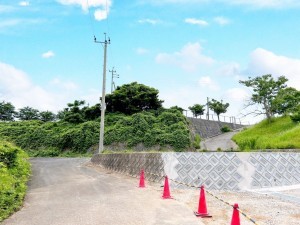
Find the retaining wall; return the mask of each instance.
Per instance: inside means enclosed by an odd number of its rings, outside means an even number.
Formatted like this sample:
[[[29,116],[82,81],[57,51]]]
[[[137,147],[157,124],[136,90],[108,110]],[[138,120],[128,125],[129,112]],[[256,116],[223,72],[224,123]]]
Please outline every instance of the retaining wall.
[[[300,184],[300,153],[293,153],[289,152],[281,153],[252,153],[216,152],[208,153],[145,153],[121,154],[100,154],[93,156],[91,161],[96,164],[99,164],[106,168],[135,176],[139,174],[140,170],[144,168],[148,180],[159,181],[163,179],[148,173],[153,173],[161,176],[167,175],[171,178],[184,183],[197,186],[204,184],[207,189],[218,190],[238,190],[255,189],[265,187],[283,186],[288,185]],[[186,186],[172,182],[171,185],[178,188],[186,188]]]
[[[195,131],[193,132],[199,134],[201,138],[207,138],[222,134],[221,129],[223,126],[227,126],[233,130],[245,127],[244,125],[237,124],[224,122],[214,121],[202,119],[194,118],[187,118],[191,123],[192,129]]]

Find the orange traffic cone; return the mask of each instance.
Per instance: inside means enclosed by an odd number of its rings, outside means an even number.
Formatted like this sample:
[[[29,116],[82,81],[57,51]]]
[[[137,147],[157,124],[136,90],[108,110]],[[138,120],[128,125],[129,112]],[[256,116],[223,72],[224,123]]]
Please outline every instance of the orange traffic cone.
[[[141,170],[140,177],[139,188],[145,188],[145,183],[144,170]]]
[[[237,203],[235,203],[233,207],[233,214],[232,216],[231,225],[240,225],[240,224],[239,210],[238,209],[239,207]]]
[[[201,186],[200,193],[199,203],[198,207],[198,211],[193,213],[198,217],[212,217],[212,216],[208,214],[207,210],[205,194],[204,186]]]
[[[170,192],[168,178],[169,177],[165,176],[165,182],[164,187],[163,194],[162,198],[164,199],[168,199],[172,198],[170,194]]]

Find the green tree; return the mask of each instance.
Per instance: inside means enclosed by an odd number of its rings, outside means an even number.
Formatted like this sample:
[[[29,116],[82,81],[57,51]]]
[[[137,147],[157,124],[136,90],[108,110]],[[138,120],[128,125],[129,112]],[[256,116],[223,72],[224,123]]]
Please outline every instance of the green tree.
[[[98,118],[100,118],[101,114],[101,109],[100,104],[96,104],[96,105],[89,107],[88,106],[83,108],[82,110],[83,110],[84,119],[89,121],[94,120]]]
[[[123,85],[117,88],[113,93],[106,96],[106,110],[109,112],[118,112],[123,113],[129,115],[139,112],[151,110],[156,110],[162,107],[162,102],[164,101],[158,99],[158,90],[136,82],[131,83]]]
[[[39,118],[39,112],[38,110],[27,106],[28,107],[25,107],[21,108],[17,114],[16,113],[16,117],[20,119],[21,120],[38,120]]]
[[[44,122],[54,121],[56,119],[56,115],[50,111],[43,111],[39,113],[40,120]]]
[[[198,116],[202,117],[200,116],[203,115],[205,110],[205,105],[195,104],[192,106],[188,107],[190,111],[194,114],[192,115],[197,118]]]
[[[247,87],[248,87],[252,88],[253,92],[253,93],[249,102],[246,106],[246,107],[251,106],[257,104],[262,106],[262,110],[256,109],[255,111],[251,112],[251,114],[260,115],[264,115],[268,118],[269,123],[276,112],[276,107],[274,107],[274,100],[277,96],[279,91],[286,88],[286,83],[288,80],[285,76],[281,76],[276,80],[273,78],[271,74],[266,74],[268,75],[264,75],[253,78],[249,77],[249,79],[245,81],[240,80],[239,82]]]
[[[289,114],[295,112],[300,104],[300,91],[297,90],[297,89],[289,87],[287,87],[287,88],[279,90],[277,95],[272,102],[272,111],[277,114],[281,115],[285,114]]]
[[[14,119],[15,111],[15,107],[9,102],[2,101],[1,103],[0,101],[0,121],[13,121]]]
[[[176,105],[169,108],[175,110],[182,112],[180,113],[183,113],[184,109]]]
[[[220,120],[219,117],[220,114],[228,112],[227,111],[228,106],[229,108],[229,103],[223,103],[222,99],[221,102],[218,101],[214,99],[212,99],[208,104],[210,109],[216,114],[217,114],[218,118],[218,120]]]
[[[68,122],[76,124],[84,122],[84,110],[83,112],[82,107],[85,103],[85,101],[84,100],[75,100],[74,103],[68,103],[67,105],[68,107],[64,109],[64,115],[59,115],[63,117],[63,120]]]

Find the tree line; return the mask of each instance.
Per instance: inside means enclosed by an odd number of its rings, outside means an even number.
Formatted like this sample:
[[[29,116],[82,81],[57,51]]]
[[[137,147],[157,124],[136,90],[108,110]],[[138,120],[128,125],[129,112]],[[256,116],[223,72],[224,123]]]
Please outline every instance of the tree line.
[[[300,121],[300,91],[294,88],[286,86],[288,79],[281,75],[277,80],[269,74],[252,78],[250,77],[246,80],[240,80],[239,83],[252,89],[252,95],[245,107],[256,105],[260,106],[248,114],[265,115],[269,122],[275,115],[290,115],[293,121]],[[94,120],[100,117],[101,111],[101,105],[97,104],[92,106],[86,105],[85,101],[81,100],[76,100],[72,103],[68,103],[67,107],[55,114],[50,111],[40,111],[28,106],[22,108],[17,111],[11,102],[0,101],[0,121],[12,121],[16,119],[21,120],[40,120],[45,122],[59,120],[66,121],[72,123],[79,123]],[[106,113],[119,113],[127,115],[131,115],[140,112],[148,111],[152,112],[164,110],[162,106],[163,101],[158,98],[159,91],[157,89],[135,82],[120,86],[112,93],[106,95]],[[212,110],[219,118],[220,114],[226,113],[230,104],[213,99],[207,103],[208,108]],[[192,112],[194,117],[204,115],[205,105],[199,104],[195,104],[187,108]],[[174,106],[170,108],[183,112],[185,110],[180,107]]]

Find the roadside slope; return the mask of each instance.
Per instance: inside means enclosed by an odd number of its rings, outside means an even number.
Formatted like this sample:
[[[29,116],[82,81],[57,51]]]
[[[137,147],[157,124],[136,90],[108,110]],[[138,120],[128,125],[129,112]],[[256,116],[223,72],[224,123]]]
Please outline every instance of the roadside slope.
[[[276,118],[270,123],[266,120],[263,121],[237,134],[232,138],[238,145],[241,150],[270,149],[300,149],[300,124],[294,123],[291,120],[289,116],[285,116],[287,117],[282,117]]]

